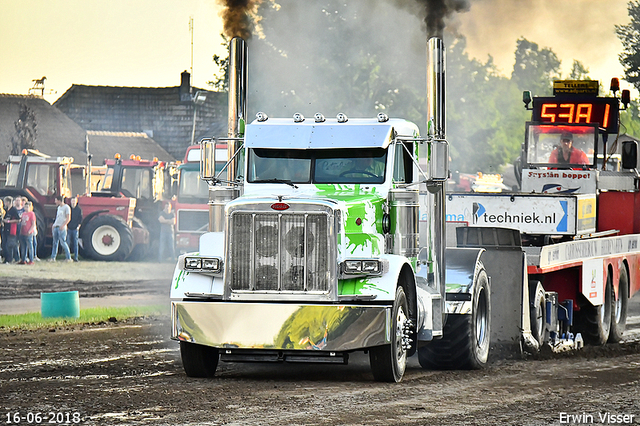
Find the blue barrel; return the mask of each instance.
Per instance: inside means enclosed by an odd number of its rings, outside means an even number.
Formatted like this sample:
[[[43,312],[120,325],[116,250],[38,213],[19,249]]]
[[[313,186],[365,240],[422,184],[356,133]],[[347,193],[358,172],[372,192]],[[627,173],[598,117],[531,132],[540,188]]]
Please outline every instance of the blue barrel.
[[[79,291],[68,291],[65,292],[41,293],[41,313],[43,318],[58,317],[79,318]]]

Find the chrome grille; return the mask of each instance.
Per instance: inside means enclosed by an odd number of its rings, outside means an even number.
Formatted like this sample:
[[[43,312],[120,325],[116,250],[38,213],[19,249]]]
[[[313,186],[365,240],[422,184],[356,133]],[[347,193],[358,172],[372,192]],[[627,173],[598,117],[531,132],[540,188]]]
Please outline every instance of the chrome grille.
[[[229,253],[228,278],[231,291],[270,291],[328,293],[330,285],[330,269],[329,215],[325,213],[257,213],[235,212],[231,215],[229,232],[230,244]]]
[[[185,210],[179,209],[177,212],[177,232],[192,232],[203,233],[207,231],[209,222],[209,214],[208,210]]]

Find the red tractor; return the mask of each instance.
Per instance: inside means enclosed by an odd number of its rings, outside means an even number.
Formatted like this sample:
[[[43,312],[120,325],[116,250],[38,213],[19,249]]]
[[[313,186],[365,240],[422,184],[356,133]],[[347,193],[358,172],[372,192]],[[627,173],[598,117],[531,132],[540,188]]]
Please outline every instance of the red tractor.
[[[106,197],[82,195],[84,191],[73,191],[71,186],[73,159],[68,157],[50,157],[35,151],[25,151],[22,156],[10,156],[5,187],[0,190],[0,197],[11,196],[23,196],[32,202],[37,219],[38,237],[38,248],[40,257],[49,257],[52,242],[51,229],[56,213],[55,196],[60,195],[67,197],[78,195],[78,205],[82,208],[84,218],[79,234],[83,242],[83,256],[97,260],[123,260],[128,258],[137,244],[145,244],[149,241],[148,231],[143,228],[135,228],[133,224],[136,205],[136,199],[131,197]]]
[[[80,232],[85,253],[92,258],[124,257],[130,260],[139,260],[145,258],[149,251],[157,249],[157,241],[159,234],[159,223],[158,218],[165,198],[170,198],[171,186],[171,176],[175,175],[175,165],[157,160],[145,160],[132,156],[128,159],[122,159],[116,154],[116,158],[105,160],[106,172],[99,185],[98,191],[92,192],[90,197],[94,212],[99,215],[99,206],[103,203],[108,205],[124,200],[134,200],[130,206],[131,218],[126,229],[121,222],[103,218],[94,227],[90,224]]]

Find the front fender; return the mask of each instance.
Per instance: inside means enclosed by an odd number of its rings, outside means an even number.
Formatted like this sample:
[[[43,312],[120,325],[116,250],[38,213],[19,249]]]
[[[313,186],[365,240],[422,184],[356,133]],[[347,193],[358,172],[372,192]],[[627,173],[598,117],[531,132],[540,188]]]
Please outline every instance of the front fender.
[[[472,297],[477,275],[482,265],[481,261],[481,257],[485,250],[481,248],[447,248],[445,253],[446,265],[446,288],[445,311],[448,315],[449,313],[462,314],[471,314],[472,310]]]

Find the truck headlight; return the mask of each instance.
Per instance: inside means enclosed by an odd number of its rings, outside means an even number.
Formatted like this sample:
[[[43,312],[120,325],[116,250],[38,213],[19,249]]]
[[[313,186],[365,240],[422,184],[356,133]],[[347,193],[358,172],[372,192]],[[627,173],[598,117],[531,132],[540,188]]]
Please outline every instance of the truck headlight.
[[[199,270],[213,272],[219,272],[221,269],[221,263],[220,259],[216,258],[187,257],[185,257],[185,270]]]
[[[346,260],[343,264],[343,270],[345,274],[368,275],[377,275],[381,274],[382,268],[380,260]]]

